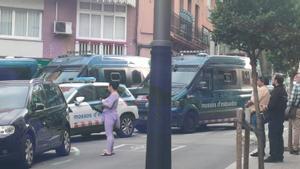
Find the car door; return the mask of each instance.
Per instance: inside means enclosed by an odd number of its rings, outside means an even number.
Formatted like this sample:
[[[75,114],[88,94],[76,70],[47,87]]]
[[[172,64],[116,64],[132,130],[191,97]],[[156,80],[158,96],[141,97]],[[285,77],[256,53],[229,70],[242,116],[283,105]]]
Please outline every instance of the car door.
[[[50,84],[46,84],[42,85],[44,86],[45,93],[47,97],[46,98],[47,123],[48,127],[51,132],[51,136],[49,140],[49,146],[54,147],[60,144],[61,144],[61,137],[65,127],[65,122],[67,114],[66,111],[67,107],[63,97],[60,92],[60,91],[56,85],[52,84],[48,83]]]
[[[49,127],[47,123],[47,112],[45,108],[46,103],[45,98],[45,96],[42,85],[38,84],[33,86],[31,95],[30,100],[29,108],[31,111],[29,114],[29,116],[28,120],[32,127],[33,127],[36,134],[36,150],[37,152],[42,151],[49,148],[49,140],[51,137],[51,133],[49,129]]]
[[[214,89],[214,94],[216,99],[218,98],[219,102],[217,104],[218,110],[216,116],[216,118],[221,119],[229,119],[235,116],[235,111],[238,105],[237,99],[239,95],[239,86],[237,78],[237,70],[233,68],[229,68],[225,67],[226,68],[219,67],[221,68],[216,68],[214,71],[214,77],[215,75],[214,82],[215,82]]]
[[[198,79],[196,80],[192,91],[187,95],[187,99],[195,99],[196,101],[195,103],[197,107],[200,111],[199,112],[199,117],[200,123],[206,121],[204,120],[208,120],[213,119],[214,114],[216,111],[217,106],[218,98],[215,97],[213,89],[213,69],[210,68],[206,69],[206,68],[201,70],[200,75],[198,75]]]
[[[85,85],[87,86],[83,86],[78,89],[76,94],[75,95],[71,100],[69,104],[69,108],[71,109],[70,118],[70,124],[71,128],[78,128],[96,125],[98,125],[101,121],[99,114],[97,110],[93,108],[93,105],[98,104],[99,106],[100,102],[100,99],[96,97],[95,87],[92,85]],[[84,100],[80,103],[79,104],[76,100],[77,97],[84,97]]]

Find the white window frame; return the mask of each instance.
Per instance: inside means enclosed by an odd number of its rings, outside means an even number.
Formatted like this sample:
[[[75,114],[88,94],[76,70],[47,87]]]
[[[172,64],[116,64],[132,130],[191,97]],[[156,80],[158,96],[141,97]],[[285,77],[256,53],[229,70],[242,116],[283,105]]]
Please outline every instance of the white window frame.
[[[77,16],[76,35],[76,39],[81,40],[93,40],[98,41],[117,42],[126,42],[127,40],[127,5],[123,5],[125,6],[125,12],[116,12],[116,7],[114,7],[114,12],[105,12],[104,9],[104,4],[106,3],[102,3],[102,10],[100,11],[96,11],[80,9],[80,2],[91,2],[93,1],[82,0],[78,0],[77,3]],[[97,38],[91,37],[91,15],[96,15],[101,16],[101,33],[100,38]],[[125,19],[125,34],[124,39],[115,39],[115,18],[118,17],[124,17]],[[113,16],[114,20],[113,25],[113,38],[111,39],[103,38],[104,26],[104,16]],[[90,23],[89,24],[89,37],[80,36],[80,14],[87,14],[90,16],[89,19]],[[113,5],[116,6],[116,4],[110,4],[109,2],[109,5]]]
[[[22,9],[20,8],[16,8],[6,7],[0,6],[0,21],[1,19],[1,8],[7,8],[12,10],[12,34],[10,35],[1,35],[0,33],[0,38],[5,39],[11,39],[26,40],[41,41],[42,37],[42,11],[39,10],[25,9],[27,13],[27,21],[26,36],[16,36],[15,33],[15,14],[16,9]],[[32,37],[28,36],[28,11],[35,11],[39,12],[39,36],[37,37]]]

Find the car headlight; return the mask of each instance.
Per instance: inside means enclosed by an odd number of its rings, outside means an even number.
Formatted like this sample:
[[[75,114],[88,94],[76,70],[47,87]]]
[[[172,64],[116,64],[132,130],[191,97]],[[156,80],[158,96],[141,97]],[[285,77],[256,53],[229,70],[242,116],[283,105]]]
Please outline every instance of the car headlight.
[[[8,136],[14,134],[15,131],[15,127],[13,126],[8,125],[10,126],[0,126],[0,136]]]

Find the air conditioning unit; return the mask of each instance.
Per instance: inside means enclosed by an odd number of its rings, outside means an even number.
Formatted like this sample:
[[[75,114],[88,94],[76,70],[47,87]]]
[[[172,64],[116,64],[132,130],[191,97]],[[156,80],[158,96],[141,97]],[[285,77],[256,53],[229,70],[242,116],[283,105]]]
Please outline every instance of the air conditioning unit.
[[[68,22],[54,21],[54,33],[57,34],[71,35],[72,33],[72,22]]]

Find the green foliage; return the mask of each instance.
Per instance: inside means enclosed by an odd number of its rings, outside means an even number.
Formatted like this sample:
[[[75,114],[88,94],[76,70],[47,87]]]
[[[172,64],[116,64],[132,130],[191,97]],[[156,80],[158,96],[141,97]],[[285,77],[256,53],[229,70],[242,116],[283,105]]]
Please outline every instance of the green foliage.
[[[224,0],[224,2],[217,2],[216,7],[212,12],[211,16],[212,24],[214,25],[213,38],[216,42],[221,42],[229,45],[233,48],[246,52],[251,59],[256,59],[259,57],[262,50],[273,50],[285,43],[296,40],[291,37],[293,31],[296,27],[295,21],[297,5],[295,5],[298,0]],[[293,24],[295,28],[290,28]],[[285,33],[288,32],[288,35]]]

